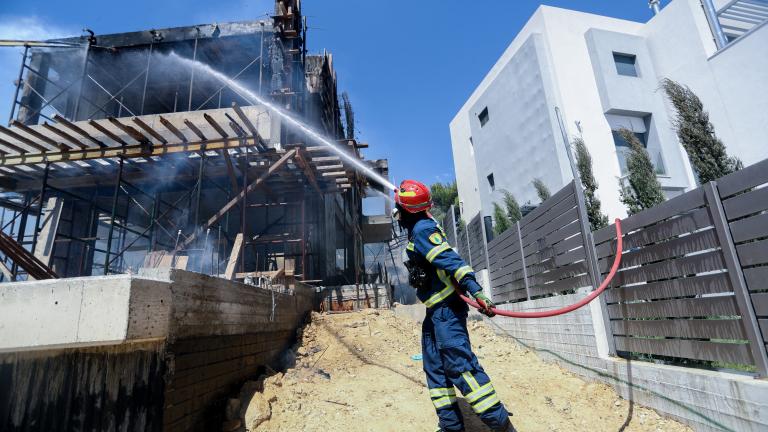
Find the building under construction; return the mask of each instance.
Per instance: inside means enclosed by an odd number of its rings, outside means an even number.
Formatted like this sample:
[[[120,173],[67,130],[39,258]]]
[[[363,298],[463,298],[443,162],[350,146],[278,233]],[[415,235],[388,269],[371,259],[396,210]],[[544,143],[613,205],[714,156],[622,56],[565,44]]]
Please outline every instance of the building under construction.
[[[3,281],[131,273],[143,268],[172,267],[239,280],[255,273],[282,271],[301,280],[336,285],[361,283],[364,242],[386,241],[392,233],[388,219],[378,219],[378,224],[365,224],[361,203],[371,185],[335,153],[296,130],[271,111],[205,69],[210,67],[317,130],[356,159],[363,159],[361,149],[368,147],[345,133],[331,54],[307,55],[306,28],[298,0],[277,1],[273,18],[267,20],[203,25],[105,35],[88,35],[26,46],[8,127],[0,127],[0,168]],[[386,160],[364,162],[387,177]],[[194,67],[180,58],[196,61],[206,66]]]
[[[387,178],[387,160],[364,161],[361,151],[368,146],[354,140],[352,114],[347,97],[341,109],[331,54],[307,55],[305,23],[298,0],[278,0],[271,19],[101,35],[86,31],[84,37],[23,43],[25,50],[8,127],[0,127],[0,272],[0,311],[0,431],[81,431],[92,430],[155,431],[220,430],[227,398],[236,395],[245,381],[287,365],[284,355],[309,311],[323,306],[335,309],[383,306],[391,300],[385,269],[380,262],[366,265],[365,244],[388,242],[392,237],[392,220],[385,214],[363,216],[363,198],[379,189],[353,167],[358,163]]]

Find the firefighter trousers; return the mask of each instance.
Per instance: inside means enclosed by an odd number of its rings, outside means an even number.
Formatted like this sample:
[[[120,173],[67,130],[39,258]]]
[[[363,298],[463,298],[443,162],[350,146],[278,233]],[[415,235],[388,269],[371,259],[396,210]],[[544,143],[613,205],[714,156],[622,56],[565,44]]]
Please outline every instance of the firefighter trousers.
[[[484,371],[471,349],[466,323],[467,311],[452,307],[448,304],[438,304],[427,311],[422,327],[422,341],[423,367],[426,375],[429,393],[438,416],[441,430],[450,431],[459,431],[463,429],[463,420],[454,387],[460,390],[466,402],[485,424],[494,430],[501,429],[507,422],[509,414],[499,399],[489,377]]]

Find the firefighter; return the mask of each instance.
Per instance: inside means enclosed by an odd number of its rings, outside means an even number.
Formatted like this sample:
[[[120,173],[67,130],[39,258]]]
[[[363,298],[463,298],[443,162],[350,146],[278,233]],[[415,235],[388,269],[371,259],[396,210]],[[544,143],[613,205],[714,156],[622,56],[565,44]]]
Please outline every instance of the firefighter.
[[[409,241],[406,248],[405,264],[409,272],[409,282],[417,291],[417,297],[425,304],[427,311],[422,327],[422,343],[423,365],[431,398],[439,419],[439,431],[463,431],[463,422],[454,387],[460,390],[465,400],[485,424],[495,431],[515,431],[509,419],[510,415],[501,402],[488,376],[484,371],[471,349],[466,323],[469,307],[457,294],[452,280],[458,281],[459,288],[469,293],[483,308],[481,312],[490,317],[494,315],[492,301],[482,292],[482,288],[476,281],[474,272],[451,247],[447,242],[444,231],[428,212],[433,205],[428,187],[417,181],[407,180],[402,182],[395,194],[396,207],[395,214],[401,227],[407,230]]]

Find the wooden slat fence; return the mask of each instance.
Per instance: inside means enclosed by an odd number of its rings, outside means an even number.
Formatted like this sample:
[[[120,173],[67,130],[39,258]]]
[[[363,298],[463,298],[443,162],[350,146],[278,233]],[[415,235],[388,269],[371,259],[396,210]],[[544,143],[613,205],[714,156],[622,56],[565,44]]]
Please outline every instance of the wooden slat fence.
[[[609,334],[609,350],[625,357],[661,360],[717,367],[750,366],[762,377],[768,376],[768,164],[766,160],[622,220],[623,248],[621,267],[600,301]],[[547,296],[573,293],[577,289],[596,285],[605,277],[614,260],[616,243],[614,224],[589,234],[582,192],[571,182],[505,232],[486,244],[480,214],[473,218],[468,227],[469,253],[473,267],[478,270],[485,268],[486,252],[493,300],[498,303],[525,301]]]
[[[768,159],[732,174],[717,180],[718,195],[721,200],[725,218],[730,229],[731,238],[743,277],[742,281],[745,285],[757,325],[757,333],[764,344],[768,344]]]
[[[756,366],[758,373],[765,374],[765,339],[761,336],[752,306],[753,302],[759,315],[762,291],[768,290],[768,285],[756,278],[751,300],[743,281],[742,272],[757,275],[764,272],[760,266],[768,263],[768,226],[762,223],[768,204],[763,191],[762,206],[756,203],[758,197],[745,198],[761,190],[754,187],[768,182],[768,166],[761,164],[762,168],[749,169],[724,178],[720,188],[713,182],[622,220],[624,248],[620,270],[603,296],[606,303],[616,350],[622,356],[684,359]],[[604,276],[612,263],[616,228],[612,225],[593,233],[599,269]],[[768,317],[768,310],[762,310],[763,315]]]
[[[493,298],[494,302],[513,302],[533,299],[551,295],[573,293],[576,289],[592,285],[586,253],[578,203],[577,192],[574,188],[575,183],[571,182],[505,232],[499,235],[488,244],[488,251]]]
[[[447,240],[449,244],[455,247],[459,246],[456,244],[457,237],[456,226],[455,211],[455,207],[451,206],[442,221],[442,226],[446,234]]]
[[[457,237],[457,242],[456,249],[459,254],[464,260],[468,264],[472,265],[469,246],[469,243],[466,226],[463,227],[459,226],[456,231]]]
[[[469,246],[470,265],[477,271],[488,268],[488,264],[486,252],[486,240],[483,221],[482,214],[478,213],[469,223],[466,228]]]

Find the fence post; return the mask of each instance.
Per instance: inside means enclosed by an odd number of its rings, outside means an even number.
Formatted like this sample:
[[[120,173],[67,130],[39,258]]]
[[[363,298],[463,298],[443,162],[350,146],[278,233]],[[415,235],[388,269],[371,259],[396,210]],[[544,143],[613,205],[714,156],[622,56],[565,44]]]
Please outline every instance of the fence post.
[[[521,235],[520,222],[516,220],[515,225],[517,233],[518,243],[520,252],[522,267],[524,283],[527,297],[528,300],[531,300],[531,297],[529,283],[527,275],[527,271],[525,259]]]
[[[481,211],[479,220],[481,227],[481,234],[482,246],[484,250],[484,255],[486,263],[486,270],[488,275],[487,280],[487,284],[488,288],[486,294],[491,297],[492,293],[492,287],[490,275],[490,263],[488,249],[488,233],[486,230],[486,222]]]
[[[755,312],[732,237],[729,226],[720,197],[716,182],[712,181],[703,186],[706,194],[706,202],[715,227],[717,236],[727,268],[729,279],[733,288],[735,297],[749,342],[751,351],[759,377],[768,377],[768,357],[758,324]]]
[[[596,251],[587,212],[584,194],[581,182],[576,178],[572,183],[577,203],[579,222],[581,226],[582,237],[586,260],[592,284],[595,290],[600,284],[602,279],[599,269]],[[608,345],[608,351],[609,355],[616,356],[615,340],[614,339],[606,302],[604,296],[600,296],[599,301],[602,319],[605,330],[605,335]]]
[[[458,249],[458,241],[459,243],[458,233],[456,229],[455,208],[452,204],[449,209],[449,216],[450,216],[449,220],[451,226],[448,228],[452,234],[453,239],[457,249]],[[443,227],[444,229],[447,227]]]
[[[469,223],[465,223],[464,230],[466,243],[467,259],[468,264],[472,267],[474,266],[472,259],[471,247],[469,239]]]

